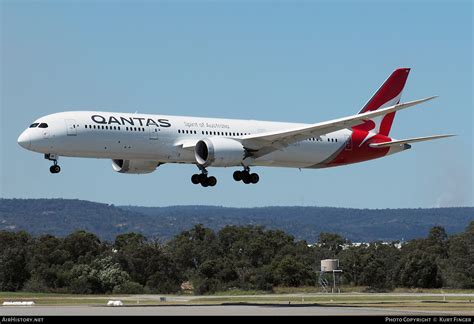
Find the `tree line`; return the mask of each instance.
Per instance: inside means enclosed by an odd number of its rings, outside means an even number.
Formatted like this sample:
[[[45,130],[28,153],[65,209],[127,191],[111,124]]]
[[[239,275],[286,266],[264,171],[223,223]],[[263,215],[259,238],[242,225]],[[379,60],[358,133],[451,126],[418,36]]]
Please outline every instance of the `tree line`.
[[[320,260],[330,258],[338,258],[343,272],[341,278],[343,284],[365,286],[374,291],[388,291],[398,287],[423,288],[474,288],[474,221],[461,233],[449,237],[442,227],[433,227],[426,238],[412,240],[399,246],[395,243],[373,242],[356,246],[336,233],[321,233],[316,244],[308,245],[306,241],[300,241],[280,230],[269,230],[259,226],[227,226],[216,232],[199,224],[166,242],[147,238],[137,232],[118,235],[113,242],[102,241],[94,234],[83,231],[77,231],[63,238],[50,235],[33,236],[25,232],[0,231],[0,291],[53,292],[87,294],[112,293],[180,293],[184,287],[192,287],[195,294],[203,294],[232,289],[272,291],[275,286],[288,286],[293,287],[318,285]]]

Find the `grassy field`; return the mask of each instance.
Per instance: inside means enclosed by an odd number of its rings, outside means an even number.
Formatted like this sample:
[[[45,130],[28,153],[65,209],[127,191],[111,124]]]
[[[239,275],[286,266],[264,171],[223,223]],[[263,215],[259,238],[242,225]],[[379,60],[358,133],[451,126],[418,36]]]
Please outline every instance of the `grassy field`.
[[[283,288],[275,289],[273,295],[258,291],[241,291],[235,290],[230,293],[226,292],[205,296],[175,295],[84,295],[14,292],[0,292],[0,305],[5,301],[34,301],[36,305],[66,305],[70,306],[77,305],[104,306],[110,300],[121,300],[127,306],[139,305],[171,305],[175,304],[186,305],[246,304],[282,304],[307,305],[390,308],[435,311],[450,311],[462,314],[474,314],[474,292],[470,290],[398,290],[393,293],[377,294],[363,293],[364,289],[360,287],[349,292],[338,294],[322,294],[319,290],[315,290],[311,287],[297,289]],[[159,297],[166,297],[166,301],[162,301]],[[464,294],[463,296],[450,294]]]

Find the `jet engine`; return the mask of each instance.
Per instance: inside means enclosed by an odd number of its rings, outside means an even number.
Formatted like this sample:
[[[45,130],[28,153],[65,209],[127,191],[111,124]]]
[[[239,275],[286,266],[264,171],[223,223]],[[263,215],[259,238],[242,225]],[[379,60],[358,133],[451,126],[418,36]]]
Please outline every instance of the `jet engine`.
[[[246,150],[241,143],[233,139],[215,137],[217,138],[206,138],[197,142],[195,149],[195,158],[198,164],[204,167],[212,166],[217,167],[221,167],[240,166],[245,158],[246,156]]]
[[[144,174],[153,172],[159,165],[159,163],[155,161],[145,160],[131,160],[114,159],[112,162],[112,166],[114,170],[120,173],[137,174]]]

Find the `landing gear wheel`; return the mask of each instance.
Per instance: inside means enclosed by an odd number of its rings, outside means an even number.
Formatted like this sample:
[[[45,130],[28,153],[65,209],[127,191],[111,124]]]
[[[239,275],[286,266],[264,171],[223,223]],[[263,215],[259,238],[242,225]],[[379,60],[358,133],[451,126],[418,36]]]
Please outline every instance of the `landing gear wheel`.
[[[242,173],[244,172],[240,171],[235,171],[233,174],[233,179],[236,181],[241,181],[242,179]]]
[[[191,182],[196,185],[200,183],[200,175],[198,174],[193,174],[191,178]]]
[[[253,184],[255,184],[259,182],[259,175],[255,173],[253,173],[249,175],[250,181]]]
[[[50,172],[53,174],[59,173],[61,169],[58,164],[58,160],[59,156],[56,154],[49,153],[44,155],[44,158],[50,161],[53,161],[53,165],[50,168]]]
[[[61,169],[59,165],[54,165],[50,167],[50,172],[53,174],[59,173]]]
[[[207,177],[203,180],[205,181],[201,181],[201,186],[203,187],[207,187],[209,186],[209,182]]]
[[[197,166],[201,172],[200,174],[193,174],[191,178],[192,183],[195,184],[201,184],[202,187],[206,187],[210,186],[212,187],[216,185],[217,184],[217,180],[214,176],[208,177],[208,173],[206,169],[202,166],[198,165]]]
[[[251,181],[249,173],[246,171],[242,171],[242,181],[246,184],[252,183],[251,182]]]
[[[214,176],[210,176],[212,177],[207,178],[207,183],[210,184],[208,185],[212,187],[216,185],[217,184],[217,180]]]
[[[208,179],[206,174],[203,173],[198,175],[199,183],[203,184],[203,183],[207,182],[207,178]]]

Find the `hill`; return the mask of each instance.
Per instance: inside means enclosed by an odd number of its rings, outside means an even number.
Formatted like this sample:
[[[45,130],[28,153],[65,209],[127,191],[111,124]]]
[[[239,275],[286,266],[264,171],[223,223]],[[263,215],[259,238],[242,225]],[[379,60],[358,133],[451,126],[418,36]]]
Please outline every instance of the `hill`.
[[[230,224],[239,225],[260,225],[274,229],[280,229],[300,239],[315,242],[320,232],[332,232],[337,233],[355,242],[407,240],[426,236],[430,228],[437,225],[443,227],[451,234],[463,231],[470,221],[474,219],[474,207],[452,208],[415,209],[357,209],[322,207],[272,207],[250,208],[231,208],[212,206],[187,206],[153,207],[118,206],[79,200],[55,199],[0,199],[0,230],[25,230],[33,234],[49,234],[64,236],[80,228],[94,233],[102,239],[111,240],[118,234],[134,231],[142,233],[146,236],[166,240],[198,223],[216,230]]]

